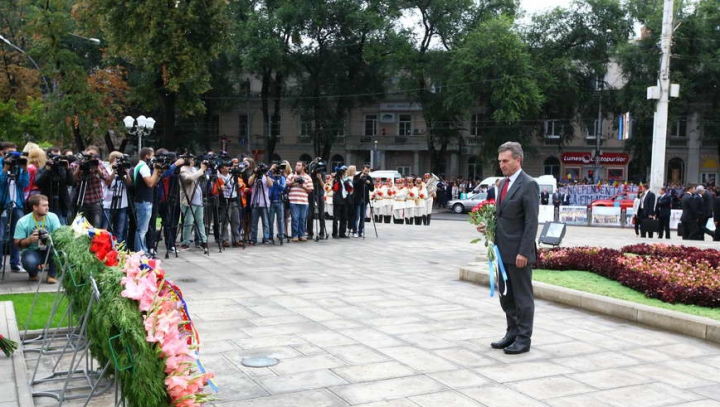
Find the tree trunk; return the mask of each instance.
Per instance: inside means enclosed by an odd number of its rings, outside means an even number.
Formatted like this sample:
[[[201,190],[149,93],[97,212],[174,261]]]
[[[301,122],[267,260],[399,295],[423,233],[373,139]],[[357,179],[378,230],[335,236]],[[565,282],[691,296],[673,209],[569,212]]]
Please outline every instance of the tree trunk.
[[[276,126],[280,132],[282,132],[281,125],[281,106],[284,76],[282,72],[276,72],[273,90],[274,102],[274,111],[272,117],[272,122],[271,127]],[[271,131],[267,141],[266,154],[266,159],[267,163],[272,162],[272,158],[277,144],[278,138],[281,134],[275,134]]]
[[[177,93],[163,93],[161,89],[160,98],[163,110],[162,115],[162,146],[171,151],[175,149],[177,145],[176,142],[176,136],[175,132],[176,128],[176,111]]]
[[[77,122],[78,118],[76,114],[73,120],[74,120],[72,128],[73,130],[73,135],[76,148],[78,152],[81,152],[85,150],[85,143],[81,133],[79,123]]]
[[[261,106],[263,122],[263,137],[264,143],[263,148],[267,148],[267,142],[270,136],[270,130],[271,122],[269,110],[269,93],[271,77],[271,70],[265,70],[262,76],[261,99]],[[255,150],[260,150],[260,145],[255,146]],[[257,158],[257,155],[253,153],[253,158]]]

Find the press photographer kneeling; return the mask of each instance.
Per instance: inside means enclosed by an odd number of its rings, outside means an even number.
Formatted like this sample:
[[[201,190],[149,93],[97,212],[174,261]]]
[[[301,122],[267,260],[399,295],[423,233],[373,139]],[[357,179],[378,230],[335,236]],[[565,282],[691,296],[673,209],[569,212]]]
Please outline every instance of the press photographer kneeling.
[[[14,242],[21,251],[21,263],[29,275],[30,281],[39,281],[38,272],[42,269],[42,265],[47,261],[49,267],[47,283],[52,284],[57,283],[56,276],[56,269],[48,243],[49,234],[60,227],[59,217],[49,210],[48,198],[44,195],[38,194],[28,197],[28,205],[32,208],[32,212],[20,218],[17,223],[14,234]]]

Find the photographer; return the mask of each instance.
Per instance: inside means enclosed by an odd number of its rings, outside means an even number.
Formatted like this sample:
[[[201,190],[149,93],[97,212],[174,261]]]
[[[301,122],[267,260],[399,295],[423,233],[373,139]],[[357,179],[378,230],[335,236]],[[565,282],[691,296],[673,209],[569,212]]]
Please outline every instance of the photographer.
[[[100,164],[99,150],[93,146],[88,146],[85,152],[81,154],[80,161],[74,171],[73,175],[78,186],[75,191],[75,200],[76,204],[74,208],[76,212],[83,212],[85,218],[93,227],[100,227],[102,222],[103,212],[102,202],[103,200],[103,192],[102,183],[107,180],[109,176],[104,166]]]
[[[347,210],[346,203],[352,191],[352,182],[346,176],[347,167],[343,165],[337,171],[334,178],[332,187],[333,193],[333,212],[334,210],[332,237],[335,238],[349,238],[346,233],[347,225]]]
[[[135,208],[136,228],[137,228],[134,243],[134,247],[135,251],[141,251],[151,254],[146,243],[146,235],[152,218],[154,195],[154,188],[160,179],[161,169],[158,164],[151,170],[149,164],[154,155],[154,150],[151,148],[144,148],[140,150],[140,160],[133,170],[133,181],[135,188],[134,204]]]
[[[364,236],[364,227],[366,210],[366,206],[369,201],[370,192],[374,191],[374,183],[372,177],[370,177],[370,165],[365,164],[362,171],[353,178],[354,194],[355,215],[353,221],[353,229],[357,231],[357,237],[361,237]]]
[[[131,186],[131,180],[129,171],[130,165],[128,157],[118,151],[112,151],[109,156],[109,162],[106,168],[108,175],[103,202],[104,218],[103,216],[102,228],[111,230],[118,243],[126,241],[128,224],[128,196],[127,187]]]
[[[157,191],[156,195],[157,199],[158,213],[162,220],[163,235],[168,252],[177,253],[175,245],[177,234],[177,226],[179,223],[180,213],[179,198],[180,200],[179,183],[179,174],[180,168],[184,165],[186,156],[179,156],[163,148],[156,150],[155,157],[161,160],[166,169],[162,173],[161,178],[156,187]]]
[[[204,253],[208,254],[207,239],[205,232],[204,217],[204,211],[202,190],[198,180],[205,175],[207,168],[207,163],[203,162],[198,170],[194,165],[194,157],[188,157],[185,161],[180,171],[181,192],[180,193],[180,208],[184,220],[183,224],[182,249],[189,249],[189,241],[194,224],[197,226],[196,232],[199,234],[201,247],[204,249]]]
[[[285,234],[285,224],[284,213],[285,211],[283,199],[286,187],[286,172],[289,173],[290,169],[286,163],[280,164],[273,164],[270,169],[270,177],[273,182],[269,195],[271,203],[269,217],[269,230],[270,240],[274,243],[274,230],[275,220],[277,223],[278,238],[281,245]]]
[[[29,185],[29,175],[26,169],[27,165],[27,160],[22,157],[16,150],[15,144],[10,143],[3,143],[2,148],[4,153],[2,162],[3,168],[2,173],[0,173],[0,202],[2,205],[2,220],[0,223],[0,234],[3,243],[2,248],[3,256],[5,253],[5,244],[10,244],[10,258],[11,270],[15,272],[23,272],[24,270],[20,264],[20,260],[19,253],[16,246],[11,243],[10,235],[15,228],[18,221],[24,214],[24,196],[23,189]]]
[[[27,200],[32,212],[19,219],[14,232],[14,241],[16,246],[21,249],[25,249],[22,253],[22,263],[28,272],[30,281],[38,281],[38,273],[47,258],[49,268],[48,273],[47,284],[56,284],[56,267],[48,246],[48,234],[53,232],[61,226],[58,217],[49,210],[48,198],[40,193],[32,196]]]
[[[308,197],[314,190],[312,179],[306,173],[306,164],[300,160],[296,164],[296,174],[292,175],[288,178],[288,184],[290,185],[289,198],[292,220],[291,236],[293,242],[302,241],[307,241],[306,227],[307,223]]]
[[[262,244],[268,244],[270,237],[268,213],[268,209],[270,205],[270,189],[274,183],[272,179],[266,175],[268,168],[266,164],[260,163],[254,170],[248,181],[251,186],[251,206],[250,245],[257,245],[258,220],[262,218],[263,232]]]
[[[40,169],[36,177],[36,184],[40,189],[40,193],[48,197],[49,201],[50,211],[59,217],[61,225],[66,225],[69,213],[72,206],[69,189],[75,185],[73,174],[70,168],[70,164],[67,158],[68,157],[50,153],[48,157],[49,158],[44,167]]]
[[[312,238],[317,231],[319,239],[327,239],[327,233],[325,225],[325,173],[327,170],[327,165],[319,156],[308,165],[309,174],[313,182],[313,192],[308,196],[309,200],[307,225],[308,237]],[[314,223],[317,217],[320,230],[314,231]],[[331,200],[329,205],[332,206]]]
[[[219,166],[217,184],[218,188],[222,191],[220,203],[222,245],[225,247],[230,247],[230,242],[228,236],[228,222],[231,229],[230,235],[234,246],[238,247],[242,246],[242,240],[240,234],[241,207],[239,198],[245,186],[239,173],[235,168],[231,172],[226,162]]]

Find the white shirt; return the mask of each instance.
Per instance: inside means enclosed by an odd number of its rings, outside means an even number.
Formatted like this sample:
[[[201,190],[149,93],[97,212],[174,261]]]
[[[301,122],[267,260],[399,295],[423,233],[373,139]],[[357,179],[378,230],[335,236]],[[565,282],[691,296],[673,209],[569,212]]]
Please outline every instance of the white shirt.
[[[515,182],[519,175],[522,170],[520,167],[514,174],[508,177],[508,181],[507,191],[510,191],[510,187],[511,188],[513,183]]]

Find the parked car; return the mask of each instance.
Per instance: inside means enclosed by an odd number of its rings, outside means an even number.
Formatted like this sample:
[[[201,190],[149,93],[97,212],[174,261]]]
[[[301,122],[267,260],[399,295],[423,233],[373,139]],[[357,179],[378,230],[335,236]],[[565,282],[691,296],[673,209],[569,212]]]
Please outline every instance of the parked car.
[[[618,193],[608,199],[602,199],[591,202],[590,207],[613,207],[619,205],[623,209],[632,208],[634,200],[637,196],[638,193],[635,191],[625,191]]]
[[[452,200],[448,202],[448,207],[455,213],[460,214],[466,212],[470,210],[477,205],[485,200],[487,196],[487,192],[482,192],[469,195],[466,199],[460,199]]]

